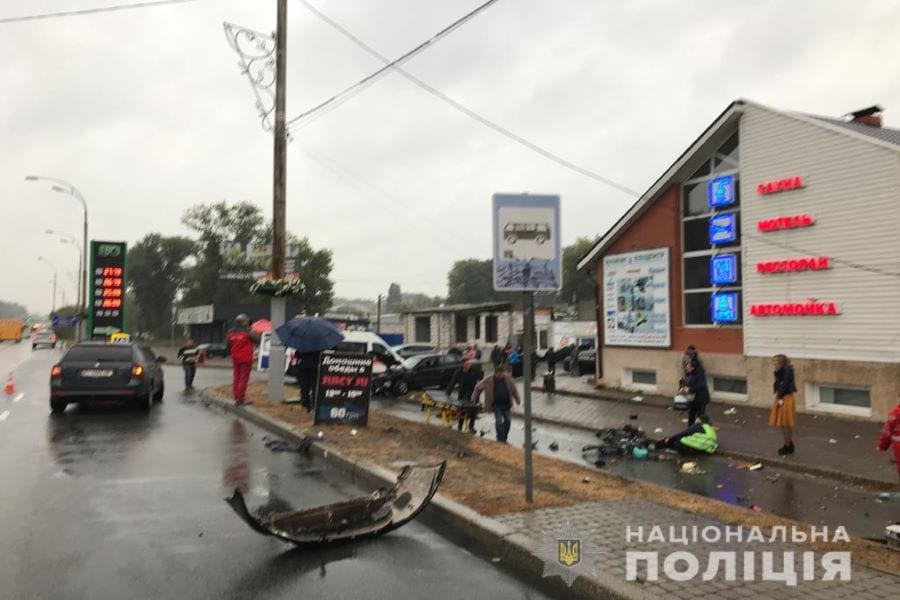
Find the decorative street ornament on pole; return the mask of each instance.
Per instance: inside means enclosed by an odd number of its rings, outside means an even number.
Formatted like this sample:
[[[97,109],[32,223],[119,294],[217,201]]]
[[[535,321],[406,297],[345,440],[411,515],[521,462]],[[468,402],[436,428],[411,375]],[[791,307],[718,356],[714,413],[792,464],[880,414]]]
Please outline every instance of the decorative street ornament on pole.
[[[251,85],[263,129],[270,132],[274,130],[273,115],[276,103],[275,92],[277,78],[276,65],[276,35],[262,33],[224,21],[223,26],[229,44],[239,57],[238,65],[241,70],[241,74],[246,76]]]
[[[523,380],[525,475],[525,497],[527,502],[533,502],[532,431],[531,403],[532,357],[534,353],[534,291],[557,291],[561,289],[562,279],[560,228],[560,197],[555,195],[495,194],[493,198],[493,278],[495,291],[523,291]]]

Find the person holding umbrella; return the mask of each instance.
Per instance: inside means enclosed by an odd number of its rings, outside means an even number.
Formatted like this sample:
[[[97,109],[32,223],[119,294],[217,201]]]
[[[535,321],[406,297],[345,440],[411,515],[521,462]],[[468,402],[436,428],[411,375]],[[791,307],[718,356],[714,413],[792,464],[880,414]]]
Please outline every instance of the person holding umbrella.
[[[295,349],[298,357],[297,379],[301,389],[301,403],[308,411],[312,410],[317,391],[319,359],[322,351],[334,348],[344,337],[338,328],[331,322],[317,317],[296,317],[283,325],[277,328],[275,332],[286,347]]]

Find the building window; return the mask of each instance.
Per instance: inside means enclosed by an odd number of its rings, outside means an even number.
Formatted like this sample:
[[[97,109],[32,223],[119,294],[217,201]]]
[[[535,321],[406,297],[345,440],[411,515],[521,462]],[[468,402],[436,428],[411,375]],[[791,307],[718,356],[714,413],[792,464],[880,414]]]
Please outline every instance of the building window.
[[[710,379],[711,383],[711,391],[712,395],[726,399],[743,400],[747,400],[747,379],[743,377],[727,376],[712,375]]]
[[[498,317],[494,315],[485,316],[485,341],[488,343],[496,343],[498,340]]]
[[[415,317],[415,342],[431,342],[431,326],[430,322],[431,320],[429,316],[423,316],[419,317]]]
[[[549,348],[549,342],[548,331],[544,329],[538,331],[538,348]]]
[[[656,391],[657,379],[656,371],[644,369],[626,369],[623,378],[625,387],[644,389],[651,391]]]
[[[837,412],[857,413],[866,415],[870,415],[871,402],[869,389],[862,387],[813,384],[810,396],[814,405],[819,409]]]
[[[465,343],[468,339],[468,319],[466,316],[456,315],[455,322],[455,343]]]
[[[481,339],[481,319],[480,315],[474,317],[475,323],[475,333],[474,338],[477,340]]]
[[[682,261],[683,321],[686,326],[712,326],[742,323],[741,297],[740,240],[741,218],[740,210],[739,161],[738,136],[736,132],[698,167],[692,176],[682,187]]]

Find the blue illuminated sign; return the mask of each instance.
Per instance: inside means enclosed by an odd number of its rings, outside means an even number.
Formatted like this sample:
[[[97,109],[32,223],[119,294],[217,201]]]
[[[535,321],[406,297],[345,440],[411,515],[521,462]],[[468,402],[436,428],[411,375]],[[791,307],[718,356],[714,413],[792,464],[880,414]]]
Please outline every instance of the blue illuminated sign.
[[[712,245],[725,244],[736,240],[736,217],[734,213],[726,213],[712,216],[709,221],[709,240]]]
[[[738,300],[736,292],[721,293],[713,294],[711,298],[711,305],[712,319],[714,323],[735,323],[738,319]]]
[[[730,175],[713,179],[708,185],[708,205],[713,208],[731,205],[735,200],[735,195],[734,176]]]
[[[723,285],[736,283],[738,278],[737,267],[737,258],[735,254],[723,254],[711,258],[710,263],[710,280],[713,285]]]

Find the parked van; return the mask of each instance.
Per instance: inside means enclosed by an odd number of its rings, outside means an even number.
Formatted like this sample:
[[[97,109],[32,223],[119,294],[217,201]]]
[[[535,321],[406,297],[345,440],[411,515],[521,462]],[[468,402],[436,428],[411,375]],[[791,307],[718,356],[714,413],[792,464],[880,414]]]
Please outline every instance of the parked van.
[[[22,339],[22,332],[25,324],[19,319],[0,319],[0,341],[12,341],[16,343],[20,343]]]
[[[376,333],[368,331],[348,331],[343,333],[344,339],[333,350],[341,352],[366,353],[373,357],[373,374],[382,373],[392,366],[403,362],[403,358],[394,350]]]

